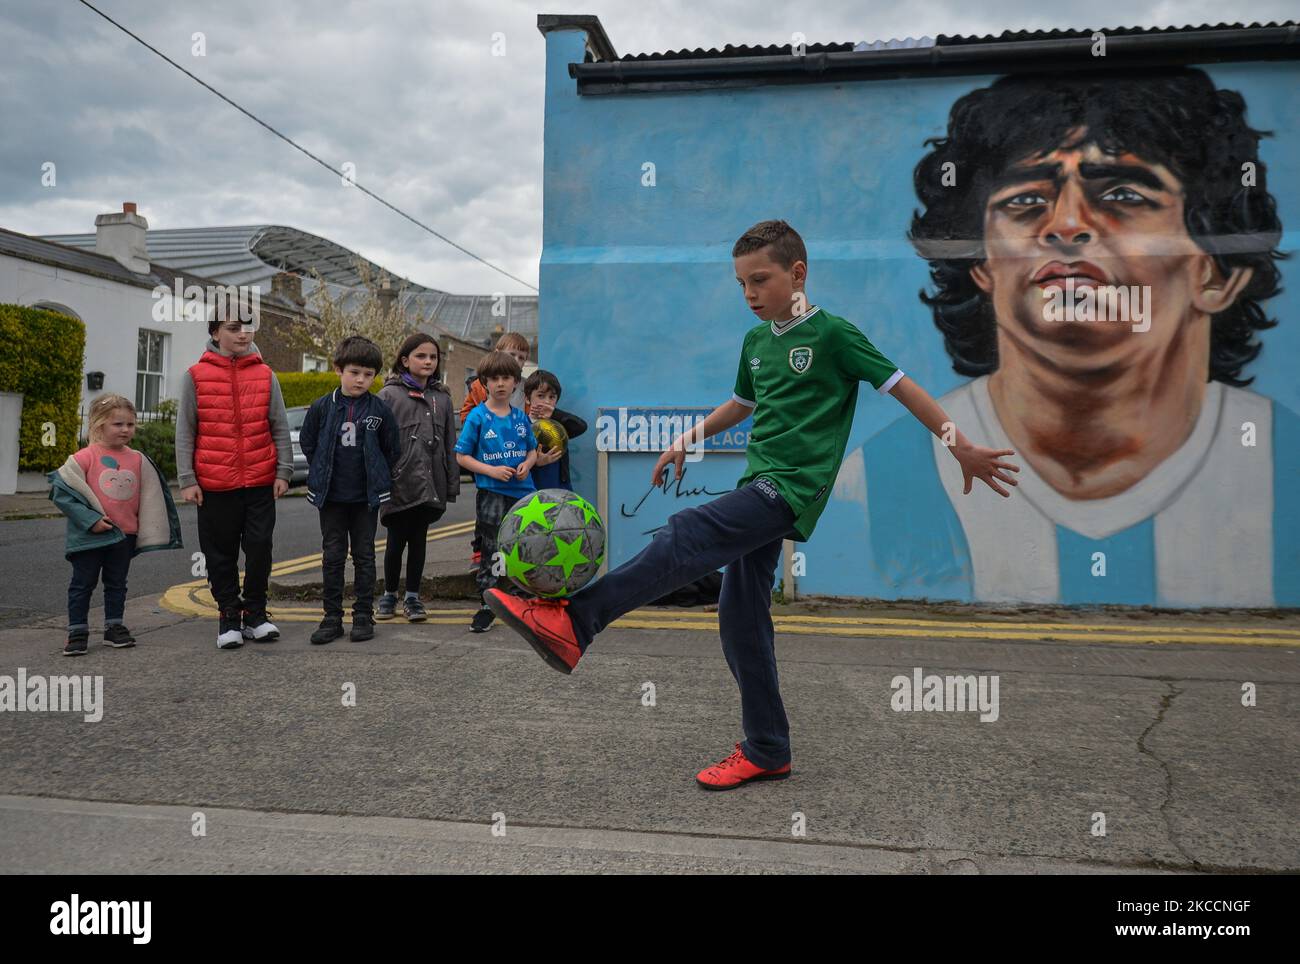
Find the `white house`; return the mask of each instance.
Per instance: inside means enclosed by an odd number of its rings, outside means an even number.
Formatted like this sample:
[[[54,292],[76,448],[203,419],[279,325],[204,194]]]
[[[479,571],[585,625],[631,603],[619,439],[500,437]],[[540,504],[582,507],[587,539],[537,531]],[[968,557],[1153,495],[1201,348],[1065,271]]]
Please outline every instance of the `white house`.
[[[76,317],[86,325],[85,358],[68,361],[82,370],[82,411],[98,395],[108,391],[131,398],[140,412],[146,415],[155,411],[159,401],[172,397],[182,373],[200,357],[208,337],[206,322],[193,314],[189,321],[176,301],[161,306],[154,289],[183,290],[191,284],[205,288],[213,282],[150,264],[145,246],[146,222],[129,202],[121,212],[97,216],[95,251],[82,250],[0,228],[0,303],[46,308]],[[18,490],[34,491],[46,487],[40,473],[22,473],[18,480]],[[5,447],[14,444],[8,433],[2,433]]]

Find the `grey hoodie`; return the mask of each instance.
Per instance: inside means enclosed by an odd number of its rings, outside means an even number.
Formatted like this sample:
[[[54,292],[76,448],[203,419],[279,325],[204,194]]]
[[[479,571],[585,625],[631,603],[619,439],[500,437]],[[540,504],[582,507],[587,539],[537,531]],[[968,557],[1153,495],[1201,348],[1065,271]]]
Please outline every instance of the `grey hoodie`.
[[[198,484],[193,465],[193,458],[198,426],[198,413],[193,379],[188,368],[182,375],[179,389],[175,444],[176,463],[179,487],[184,488]],[[279,381],[272,375],[271,382],[271,395],[268,416],[272,436],[277,452],[277,478],[287,482],[293,479],[293,456],[289,425]],[[230,358],[232,353],[224,351],[211,338],[205,349]],[[261,354],[255,344],[250,344],[248,354]]]

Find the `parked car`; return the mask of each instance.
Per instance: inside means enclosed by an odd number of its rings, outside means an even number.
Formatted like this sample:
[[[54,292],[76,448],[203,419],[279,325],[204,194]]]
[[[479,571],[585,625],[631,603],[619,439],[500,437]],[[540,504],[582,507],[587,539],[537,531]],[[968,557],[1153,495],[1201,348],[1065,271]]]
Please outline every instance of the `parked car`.
[[[293,452],[293,473],[291,484],[300,484],[305,482],[308,476],[309,464],[300,445],[300,431],[309,406],[288,407],[286,413],[288,418]]]

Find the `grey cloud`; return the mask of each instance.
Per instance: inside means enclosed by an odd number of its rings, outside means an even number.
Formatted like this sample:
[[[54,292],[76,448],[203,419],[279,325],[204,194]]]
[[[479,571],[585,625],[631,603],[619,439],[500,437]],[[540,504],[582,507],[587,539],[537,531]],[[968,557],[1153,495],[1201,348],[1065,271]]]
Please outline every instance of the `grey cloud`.
[[[139,0],[97,0],[105,12],[336,167],[352,160],[360,182],[454,239],[535,285],[540,256],[544,41],[534,26],[539,6],[500,0],[471,4],[406,0],[386,3],[269,3],[264,0],[233,0],[217,5],[186,0],[165,5]],[[8,4],[0,15],[0,42],[7,54],[0,94],[0,226],[35,234],[90,231],[94,214],[134,199],[155,228],[269,222],[289,224],[330,238],[429,286],[459,292],[524,291],[354,191],[79,5],[67,3]],[[884,5],[835,0],[801,12],[786,4],[611,1],[581,9],[597,12],[619,53],[787,41],[795,30],[818,42],[1058,27],[1186,24],[1224,20],[1221,3],[1098,3],[1052,6],[1020,0]],[[1230,17],[1243,22],[1286,19],[1286,3],[1238,3]],[[58,165],[58,188],[40,187],[40,165],[50,159]],[[207,57],[191,57],[191,35],[198,30],[206,35]],[[492,36],[504,33],[507,56],[492,57]]]

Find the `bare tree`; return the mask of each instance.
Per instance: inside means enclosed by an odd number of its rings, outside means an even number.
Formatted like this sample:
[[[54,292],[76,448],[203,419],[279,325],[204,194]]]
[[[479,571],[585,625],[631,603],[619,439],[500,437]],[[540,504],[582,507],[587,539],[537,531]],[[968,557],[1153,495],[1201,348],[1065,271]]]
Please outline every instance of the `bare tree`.
[[[385,359],[385,370],[407,335],[423,326],[425,318],[408,316],[400,304],[407,285],[394,286],[386,272],[380,271],[377,276],[368,262],[359,259],[354,263],[363,286],[334,295],[320,274],[313,268],[312,275],[317,283],[311,295],[312,305],[319,318],[317,342],[322,352],[331,353],[340,341],[351,335],[363,335],[378,344]]]

